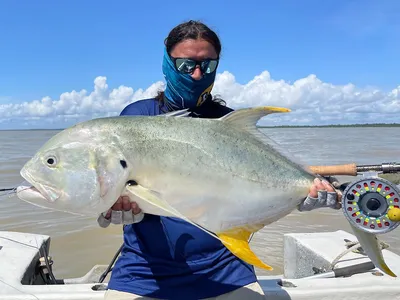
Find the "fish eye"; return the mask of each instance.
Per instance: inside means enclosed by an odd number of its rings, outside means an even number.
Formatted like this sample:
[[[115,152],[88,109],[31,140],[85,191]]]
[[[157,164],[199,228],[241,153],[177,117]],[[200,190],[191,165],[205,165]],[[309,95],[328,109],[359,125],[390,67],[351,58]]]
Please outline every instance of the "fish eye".
[[[46,158],[46,164],[50,167],[55,167],[57,162],[56,158],[54,156],[50,156]]]

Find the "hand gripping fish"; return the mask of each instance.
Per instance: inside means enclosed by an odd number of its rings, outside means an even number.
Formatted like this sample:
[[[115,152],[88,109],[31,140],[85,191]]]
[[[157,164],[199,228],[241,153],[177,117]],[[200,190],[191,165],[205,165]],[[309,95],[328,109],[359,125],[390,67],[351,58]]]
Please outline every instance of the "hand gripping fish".
[[[83,122],[59,132],[48,141],[21,170],[21,176],[30,183],[33,187],[19,187],[17,194],[20,199],[45,208],[95,217],[109,209],[121,195],[127,195],[136,202],[144,213],[180,218],[203,230],[219,240],[235,255],[249,264],[268,270],[273,268],[260,260],[249,247],[248,240],[251,234],[291,213],[307,195],[316,175],[283,154],[283,150],[257,129],[256,124],[259,119],[269,114],[290,112],[290,109],[275,107],[242,108],[218,119],[186,118],[187,114],[181,111],[159,116],[124,116],[101,118]],[[395,276],[385,263],[374,235],[366,236],[364,232],[360,243],[375,264],[389,275]]]

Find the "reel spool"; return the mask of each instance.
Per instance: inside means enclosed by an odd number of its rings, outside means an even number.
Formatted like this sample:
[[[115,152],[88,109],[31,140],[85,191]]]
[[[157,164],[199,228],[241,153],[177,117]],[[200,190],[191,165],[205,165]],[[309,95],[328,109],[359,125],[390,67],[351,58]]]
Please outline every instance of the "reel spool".
[[[377,234],[383,234],[391,231],[400,225],[400,222],[393,221],[389,218],[390,210],[394,208],[400,209],[400,193],[396,186],[390,182],[382,178],[376,177],[367,177],[351,183],[347,186],[343,192],[342,201],[342,208],[345,216],[353,226],[366,232]]]

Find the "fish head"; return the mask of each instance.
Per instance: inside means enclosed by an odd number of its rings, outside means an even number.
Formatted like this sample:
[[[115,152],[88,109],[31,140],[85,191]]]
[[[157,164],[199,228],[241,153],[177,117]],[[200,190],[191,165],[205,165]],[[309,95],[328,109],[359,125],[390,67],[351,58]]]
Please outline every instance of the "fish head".
[[[22,200],[38,206],[50,209],[88,216],[94,216],[106,211],[115,203],[122,192],[129,177],[129,173],[126,161],[116,146],[110,143],[97,139],[82,132],[81,131],[63,131],[48,141],[23,167],[20,172],[21,176],[33,186],[20,186],[17,190],[17,196]]]

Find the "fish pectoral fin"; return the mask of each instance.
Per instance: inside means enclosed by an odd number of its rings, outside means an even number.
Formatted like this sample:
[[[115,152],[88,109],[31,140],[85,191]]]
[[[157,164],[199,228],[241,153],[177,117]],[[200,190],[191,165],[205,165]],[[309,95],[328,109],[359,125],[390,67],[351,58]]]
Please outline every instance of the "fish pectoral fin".
[[[351,224],[354,233],[362,248],[374,265],[388,275],[392,277],[398,277],[394,273],[388,266],[385,261],[383,256],[379,240],[377,239],[376,235],[361,230],[355,227]]]
[[[217,235],[225,246],[236,256],[246,262],[254,266],[264,269],[269,270],[273,270],[273,268],[260,260],[257,256],[250,248],[248,241],[252,232],[241,228],[237,228],[239,229],[234,229],[229,231],[223,232],[218,233]]]
[[[179,213],[171,206],[165,201],[157,195],[157,193],[144,187],[140,185],[129,185],[129,183],[126,187],[127,192],[139,198],[140,199],[136,201],[139,207],[146,213],[165,216],[170,216],[181,217]]]
[[[143,209],[143,212],[151,214],[166,216],[171,216],[179,218],[189,223],[207,233],[216,239],[221,240],[215,234],[207,230],[200,225],[186,217],[174,208],[167,202],[157,195],[158,194],[138,184],[136,185],[127,185],[126,190],[133,195],[139,198],[144,202],[145,206],[149,209]],[[138,203],[139,209],[140,207],[142,210],[141,203]],[[157,208],[157,210],[154,209]]]

